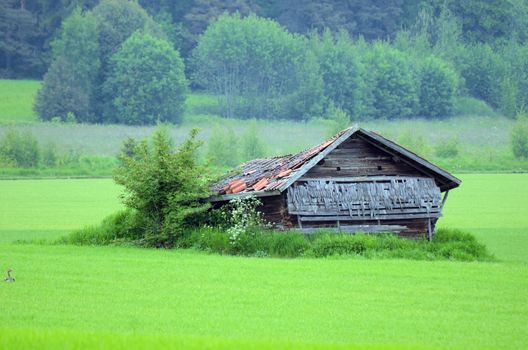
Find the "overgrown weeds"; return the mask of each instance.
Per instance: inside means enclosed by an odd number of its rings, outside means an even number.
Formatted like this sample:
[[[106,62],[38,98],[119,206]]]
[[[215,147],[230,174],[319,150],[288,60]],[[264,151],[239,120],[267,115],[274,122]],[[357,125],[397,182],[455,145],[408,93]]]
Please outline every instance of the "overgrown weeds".
[[[473,235],[456,229],[439,229],[430,243],[425,238],[413,239],[403,238],[390,233],[374,234],[359,233],[355,234],[337,233],[333,231],[321,231],[311,235],[305,235],[297,231],[279,231],[254,227],[240,233],[235,242],[228,230],[207,226],[190,230],[174,244],[176,248],[193,249],[216,254],[261,257],[297,258],[302,257],[313,258],[338,257],[353,257],[387,259],[434,260],[477,261],[494,261],[495,259],[487,250],[485,246],[477,241]],[[124,211],[107,218],[98,226],[92,226],[75,232],[56,241],[59,244],[92,245],[125,245],[148,246],[142,237],[140,217],[129,211]]]

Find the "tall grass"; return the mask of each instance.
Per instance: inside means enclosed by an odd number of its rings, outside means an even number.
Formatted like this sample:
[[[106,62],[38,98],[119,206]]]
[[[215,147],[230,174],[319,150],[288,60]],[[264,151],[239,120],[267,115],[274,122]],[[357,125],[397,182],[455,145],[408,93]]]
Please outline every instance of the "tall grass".
[[[348,256],[368,258],[400,258],[418,260],[433,260],[490,261],[494,259],[485,246],[478,242],[471,234],[457,230],[439,229],[431,243],[424,238],[413,240],[390,234],[382,234],[368,235],[363,233],[351,234],[343,234],[332,231],[321,231],[312,235],[305,235],[296,231],[278,231],[263,229],[252,229],[237,236],[235,241],[231,239],[229,232],[223,229],[211,227],[203,227],[189,230],[175,245],[180,248],[191,248],[219,254],[263,257],[267,256],[288,258],[309,257],[319,258],[333,256]],[[140,217],[132,212],[124,211],[108,217],[99,225],[86,227],[52,242],[59,244],[90,245],[143,245]]]

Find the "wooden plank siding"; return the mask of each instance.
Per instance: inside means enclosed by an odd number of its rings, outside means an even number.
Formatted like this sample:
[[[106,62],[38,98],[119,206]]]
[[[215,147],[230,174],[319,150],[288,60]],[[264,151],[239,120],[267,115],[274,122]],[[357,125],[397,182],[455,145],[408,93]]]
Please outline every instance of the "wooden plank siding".
[[[424,176],[424,174],[416,169],[402,162],[396,157],[392,156],[359,138],[354,136],[342,143],[322,160],[305,174],[303,178],[334,177],[382,176]]]
[[[290,202],[287,202],[289,208],[290,220],[294,226],[302,226],[303,231],[309,233],[324,228],[333,228],[342,231],[353,231],[359,228],[366,232],[391,231],[403,236],[417,237],[422,235],[428,231],[428,220],[432,220],[432,228],[441,214],[440,202],[436,200],[426,208],[411,201],[399,201],[397,207],[372,209],[362,201],[347,203],[346,208],[327,208],[323,205],[318,206],[315,210],[305,210],[293,209]],[[314,181],[339,184],[356,183],[376,183],[401,178],[430,178],[426,174],[358,137],[352,136],[341,144],[299,179],[291,188]]]
[[[391,143],[374,134],[359,130],[348,130],[348,134],[342,132],[335,143],[327,147],[318,146],[319,153],[299,168],[288,168],[290,176],[273,178],[274,171],[281,175],[283,161],[290,165],[295,156],[272,159],[278,170],[266,170],[272,184],[268,189],[244,193],[224,194],[210,199],[216,206],[225,204],[230,198],[249,196],[257,196],[262,203],[258,210],[262,212],[265,222],[279,229],[297,228],[307,233],[312,233],[320,229],[330,229],[342,232],[353,232],[362,231],[372,233],[390,231],[409,238],[426,237],[431,238],[437,221],[442,214],[443,203],[440,192],[457,186],[461,181],[446,173],[440,177],[434,173],[444,171],[405,150],[393,151]],[[244,168],[248,180],[256,169]],[[402,152],[408,152],[413,159],[406,159]],[[262,174],[250,179],[261,181]],[[223,188],[224,182],[217,187]]]

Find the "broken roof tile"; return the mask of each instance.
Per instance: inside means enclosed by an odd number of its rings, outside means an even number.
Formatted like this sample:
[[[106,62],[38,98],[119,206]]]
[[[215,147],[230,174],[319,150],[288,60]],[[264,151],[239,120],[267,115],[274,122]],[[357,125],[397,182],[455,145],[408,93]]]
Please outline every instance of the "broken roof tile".
[[[259,181],[254,185],[253,184],[253,188],[255,191],[259,191],[266,187],[269,183],[268,179],[267,178],[263,178]]]
[[[241,172],[229,175],[212,186],[212,191],[217,194],[224,194],[255,191],[259,188],[265,191],[277,189],[285,182],[282,179],[294,172],[312,159],[334,142],[349,129],[345,129],[330,139],[316,146],[300,152],[296,154],[263,159],[257,159],[249,161],[241,165]],[[265,177],[268,183],[261,188],[261,182]],[[240,186],[243,182],[244,186]]]
[[[288,170],[281,171],[277,176],[277,178],[281,178],[286,176],[290,174],[292,171],[292,169],[286,169]]]
[[[246,183],[244,182],[243,182],[231,188],[231,192],[234,193],[238,193],[246,189],[247,187]]]

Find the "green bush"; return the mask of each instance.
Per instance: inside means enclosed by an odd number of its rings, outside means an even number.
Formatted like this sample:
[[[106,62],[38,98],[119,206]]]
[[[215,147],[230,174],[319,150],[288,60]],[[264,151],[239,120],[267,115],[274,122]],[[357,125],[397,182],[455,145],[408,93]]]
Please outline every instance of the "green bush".
[[[234,245],[229,234],[225,231],[210,227],[205,227],[193,230],[182,246],[185,247],[192,247],[209,252],[221,254],[252,256],[264,256],[285,257],[292,258],[302,256],[309,247],[310,243],[301,233],[295,232],[289,232],[287,233],[269,230],[255,229],[245,232],[239,235]]]
[[[222,128],[218,126],[213,129],[207,145],[207,159],[213,164],[218,166],[236,167],[240,162],[240,157],[238,143],[239,143],[234,131],[230,128]]]
[[[399,237],[393,234],[345,234],[324,230],[308,236],[296,231],[277,231],[256,227],[246,230],[238,235],[235,242],[227,230],[210,226],[190,228],[173,243],[175,247],[196,249],[212,253],[260,257],[311,257],[318,258],[334,256],[347,256],[369,258],[392,258],[421,260],[493,261],[494,257],[489,253],[484,245],[480,243],[470,234],[457,230],[439,229],[431,242],[424,239],[411,239]],[[151,246],[151,242],[145,239],[145,231],[149,224],[135,211],[128,210],[106,218],[99,226],[88,227],[60,239],[56,243],[86,245],[130,244],[142,246]]]
[[[333,103],[331,103],[328,108],[327,113],[327,118],[330,122],[330,124],[327,132],[328,138],[335,135],[346,128],[350,125],[350,118],[348,114],[343,110],[335,107]]]
[[[209,208],[209,204],[201,202],[201,198],[209,196],[207,172],[205,168],[197,164],[196,159],[197,152],[202,143],[196,140],[197,130],[193,129],[188,138],[176,150],[166,129],[159,128],[154,134],[152,138],[143,140],[138,143],[127,141],[119,157],[119,163],[116,169],[115,182],[124,187],[123,201],[125,206],[136,211],[144,224],[142,230],[144,243],[149,246],[162,247],[171,247],[183,236],[190,226],[194,226],[196,218]]]
[[[456,96],[458,92],[458,76],[456,72],[440,59],[435,57],[428,57],[421,65],[419,72],[419,94],[420,114],[428,118],[444,118],[449,116],[452,112]]]
[[[305,238],[303,234],[294,231],[287,234],[280,232],[262,233],[269,241],[269,255],[273,256],[282,257],[288,257],[290,258],[302,256],[310,247],[310,242]],[[259,251],[265,251],[263,248]]]
[[[14,129],[8,129],[0,139],[0,160],[7,165],[26,168],[38,166],[40,159],[40,151],[38,142],[34,136],[29,132],[21,133]]]
[[[107,115],[106,119],[126,124],[153,124],[157,122],[179,122],[183,113],[187,89],[187,82],[184,72],[184,64],[178,52],[168,42],[154,37],[149,34],[137,32],[129,37],[112,57],[110,63],[110,71],[103,87],[106,96],[113,96],[106,111]]]
[[[324,94],[327,102],[345,111],[347,114],[357,118],[361,117],[360,112],[362,100],[362,71],[363,67],[359,61],[359,56],[354,47],[351,41],[348,33],[343,32],[339,33],[335,39],[332,33],[327,29],[321,36],[313,35],[310,42],[312,50],[315,52],[320,68],[324,84]]]
[[[124,242],[141,245],[142,244],[143,230],[146,224],[138,213],[132,210],[124,210],[107,217],[98,225],[91,226],[75,231],[68,235],[57,240],[56,243],[80,245],[104,245],[122,243]]]
[[[507,62],[502,59],[500,55],[496,52],[487,44],[474,44],[467,46],[457,64],[465,83],[466,88],[472,96],[481,99],[485,101],[495,108],[501,107],[502,92],[500,84],[507,74]]]
[[[184,240],[181,245],[188,248],[193,247],[197,249],[220,254],[229,254],[231,250],[231,244],[230,246],[229,236],[223,231],[209,227],[205,227],[196,229],[191,232],[188,238],[184,238]]]
[[[53,167],[57,165],[58,160],[57,149],[56,144],[52,142],[48,142],[43,148],[42,146],[41,155],[41,163],[46,167]]]
[[[369,91],[364,93],[371,96],[364,102],[372,105],[365,110],[370,110],[370,116],[377,118],[384,118],[391,119],[404,118],[417,115],[419,104],[419,98],[417,88],[417,83],[413,73],[412,62],[408,55],[393,48],[389,45],[384,43],[376,43],[366,51],[362,58],[365,65],[365,84]]]
[[[443,158],[453,158],[457,156],[459,152],[458,147],[459,142],[458,138],[452,138],[450,139],[445,139],[436,144],[435,151],[435,153],[438,157]]]
[[[406,148],[411,151],[421,156],[427,156],[430,152],[430,146],[424,137],[415,133],[410,130],[405,130],[398,138],[398,143]]]
[[[498,113],[484,101],[468,96],[460,96],[455,99],[453,110],[453,115],[462,116],[469,116],[490,117],[494,117],[498,116]]]
[[[329,234],[322,234],[315,239],[312,243],[311,254],[316,257],[324,257],[334,255],[362,255],[368,250],[374,249],[376,242],[376,237],[360,233],[353,235],[331,233]]]
[[[255,119],[250,124],[246,131],[242,136],[242,160],[245,161],[256,159],[264,157],[265,153],[265,146],[264,144],[258,135]]]
[[[512,151],[514,155],[517,159],[528,159],[528,116],[519,116],[517,122],[511,131],[510,135]]]

